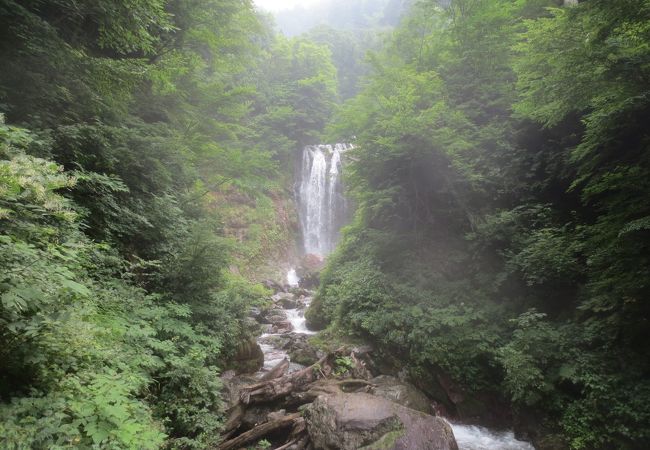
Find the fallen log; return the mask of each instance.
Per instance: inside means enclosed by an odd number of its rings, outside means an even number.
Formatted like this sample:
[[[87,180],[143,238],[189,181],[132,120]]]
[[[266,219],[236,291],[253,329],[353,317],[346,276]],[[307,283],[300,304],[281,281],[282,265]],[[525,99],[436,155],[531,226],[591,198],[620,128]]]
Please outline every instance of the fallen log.
[[[267,373],[263,375],[260,379],[260,381],[266,381],[281,377],[285,375],[289,367],[289,362],[287,358],[285,358],[279,363],[275,366]]]
[[[306,423],[304,418],[300,417],[294,422],[294,426],[287,440],[287,442],[280,447],[276,448],[276,450],[298,450],[303,448],[307,445],[309,438],[307,434]]]
[[[308,384],[316,380],[320,376],[325,375],[323,369],[330,355],[326,355],[316,363],[299,371],[294,372],[275,379],[264,381],[247,386],[242,389],[240,393],[240,401],[244,404],[263,402],[269,402],[288,395],[292,392],[299,390]]]
[[[224,426],[222,434],[224,435],[224,439],[226,439],[233,434],[240,425],[243,417],[245,413],[245,407],[239,402],[231,408],[228,412],[229,416]]]
[[[345,354],[345,350],[341,348],[323,357],[313,365],[292,373],[286,373],[289,363],[286,359],[277,365],[258,382],[242,387],[239,393],[239,401],[228,410],[228,419],[224,427],[223,440],[228,439],[236,433],[241,424],[248,405],[270,403],[282,399],[285,407],[293,407],[314,401],[319,395],[332,395],[337,393],[355,391],[372,387],[373,385],[364,379],[349,379],[337,380],[329,378],[334,371],[336,358]],[[294,440],[293,446],[285,448],[301,448],[302,439],[297,436],[287,441]],[[272,420],[253,428],[253,431],[269,423],[277,423]]]
[[[223,434],[225,438],[229,437],[238,428],[245,413],[245,408],[239,400],[228,411],[228,418],[223,429]],[[289,362],[286,358],[279,363],[261,378],[260,381],[268,381],[283,376],[289,368]]]
[[[238,449],[246,445],[256,441],[269,434],[275,431],[293,426],[295,426],[295,421],[301,418],[299,413],[293,413],[276,420],[264,423],[230,440],[221,443],[217,446],[217,450],[225,450]]]

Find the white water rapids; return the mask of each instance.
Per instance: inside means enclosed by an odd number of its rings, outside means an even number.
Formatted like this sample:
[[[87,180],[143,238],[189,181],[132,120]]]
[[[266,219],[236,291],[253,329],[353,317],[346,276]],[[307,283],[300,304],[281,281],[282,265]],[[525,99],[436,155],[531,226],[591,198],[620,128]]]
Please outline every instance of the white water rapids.
[[[268,338],[272,336],[280,336],[284,333],[264,333],[258,339],[258,343],[264,355],[264,362],[260,374],[262,374],[270,370],[284,359],[290,359],[287,351],[276,347],[272,342],[269,343]],[[305,299],[301,308],[283,309],[287,317],[287,321],[291,324],[293,333],[312,335],[317,333],[306,328],[306,320],[304,314],[310,303],[310,299]],[[298,279],[295,273],[295,269],[290,269],[287,276],[288,281],[292,276],[296,276],[296,280]],[[290,367],[290,371],[295,368]]]
[[[304,313],[310,302],[305,302],[305,309],[286,309],[285,312],[287,316],[287,319],[291,324],[295,333],[298,333],[310,335],[316,334],[316,332],[307,329],[306,324]]]
[[[448,422],[452,428],[455,437],[460,450],[535,450],[533,446],[528,442],[517,440],[512,431],[505,431],[501,432],[488,429],[484,427],[460,424]]]

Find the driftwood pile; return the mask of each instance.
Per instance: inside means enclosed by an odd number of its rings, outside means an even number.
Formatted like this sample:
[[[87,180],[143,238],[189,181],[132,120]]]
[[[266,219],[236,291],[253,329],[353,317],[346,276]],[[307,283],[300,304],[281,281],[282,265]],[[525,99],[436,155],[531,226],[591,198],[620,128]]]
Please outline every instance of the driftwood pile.
[[[311,403],[321,395],[334,395],[338,393],[367,391],[373,386],[368,380],[370,376],[363,361],[357,358],[354,352],[342,348],[323,357],[315,363],[299,371],[288,373],[289,363],[285,360],[280,363],[257,382],[239,388],[239,397],[228,410],[229,417],[225,425],[221,443],[217,446],[217,450],[230,450],[239,449],[272,435],[276,437],[280,434],[287,438],[275,450],[300,450],[308,448],[310,443],[305,422],[298,410],[301,406]],[[254,405],[271,405],[273,412],[267,414],[267,420],[247,430],[242,430],[242,422],[247,410]],[[341,368],[337,372],[336,360],[342,357],[346,357],[347,366],[343,377]]]

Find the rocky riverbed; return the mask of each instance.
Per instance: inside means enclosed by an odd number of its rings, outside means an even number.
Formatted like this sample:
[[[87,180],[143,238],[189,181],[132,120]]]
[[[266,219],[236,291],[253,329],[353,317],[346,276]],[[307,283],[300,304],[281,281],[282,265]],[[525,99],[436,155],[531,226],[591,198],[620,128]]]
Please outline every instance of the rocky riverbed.
[[[453,424],[435,414],[432,403],[423,392],[404,380],[378,371],[372,348],[368,346],[344,346],[331,353],[325,353],[310,343],[309,339],[314,333],[306,328],[304,313],[314,293],[306,289],[267,283],[275,291],[267,307],[253,310],[251,317],[261,331],[256,343],[247,343],[244,349],[239,372],[229,371],[222,376],[229,399],[229,418],[220,448],[224,450],[248,447],[263,439],[274,449],[363,449],[482,450],[533,450],[530,444],[516,440],[511,433],[497,433],[480,427]]]

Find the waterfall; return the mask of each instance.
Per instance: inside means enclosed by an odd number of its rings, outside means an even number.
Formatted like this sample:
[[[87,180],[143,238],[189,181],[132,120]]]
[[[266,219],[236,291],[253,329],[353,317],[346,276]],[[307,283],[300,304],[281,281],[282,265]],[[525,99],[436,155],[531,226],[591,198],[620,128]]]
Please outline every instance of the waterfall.
[[[300,279],[299,278],[295,269],[291,268],[287,273],[287,282],[288,286],[293,287],[297,287],[299,284]]]
[[[345,221],[347,213],[347,206],[341,181],[341,155],[353,147],[348,144],[336,144],[332,145],[318,145],[308,146],[303,149],[299,189],[298,193],[300,220],[303,234],[305,253],[318,255],[322,257],[330,253],[338,241],[339,231]]]

